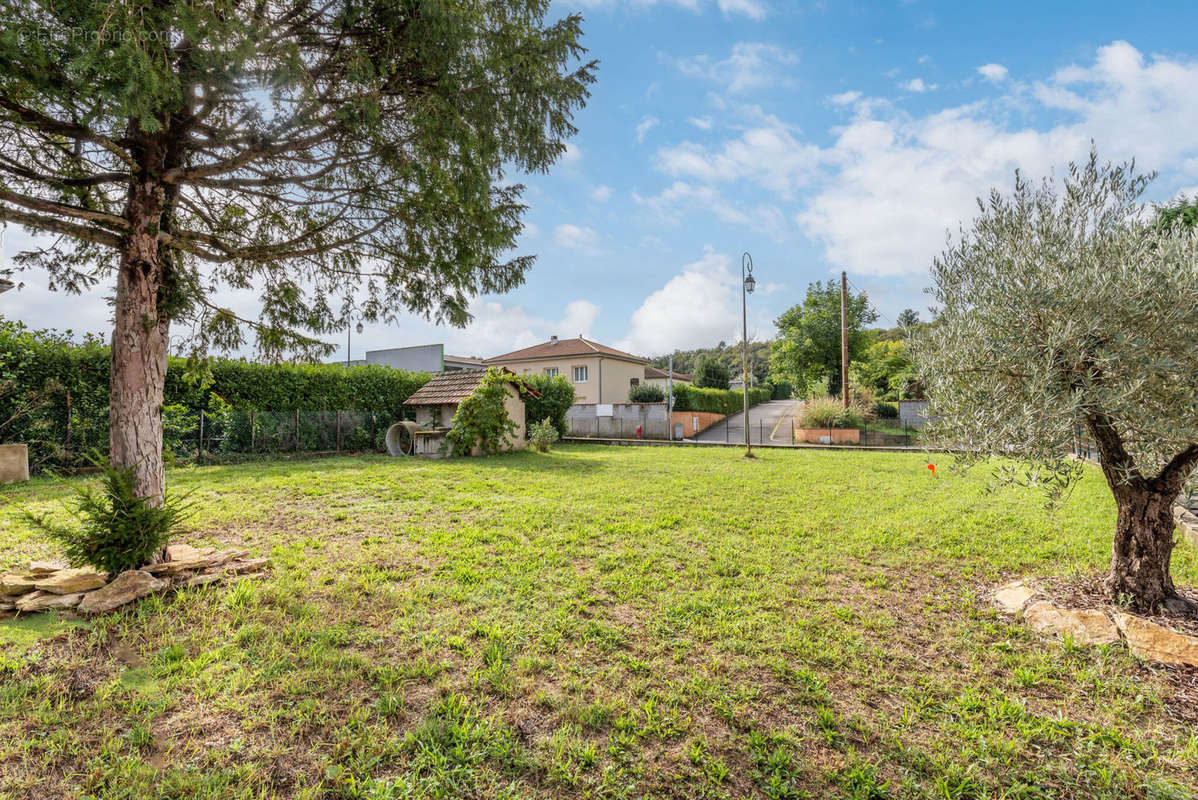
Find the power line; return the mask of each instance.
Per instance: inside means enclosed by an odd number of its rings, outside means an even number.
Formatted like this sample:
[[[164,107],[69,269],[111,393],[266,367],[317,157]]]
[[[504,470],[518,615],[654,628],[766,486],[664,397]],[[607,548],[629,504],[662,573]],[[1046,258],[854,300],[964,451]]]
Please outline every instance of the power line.
[[[865,296],[867,303],[874,313],[881,317],[888,322],[892,328],[900,327],[897,323],[879,310],[869,298],[867,293],[857,287],[849,279],[848,283],[852,288],[860,294]]]

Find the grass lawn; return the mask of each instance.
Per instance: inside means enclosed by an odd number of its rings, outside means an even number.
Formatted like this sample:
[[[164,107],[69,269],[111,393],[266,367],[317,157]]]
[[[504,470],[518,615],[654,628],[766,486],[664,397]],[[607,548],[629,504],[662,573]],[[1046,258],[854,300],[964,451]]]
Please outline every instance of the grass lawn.
[[[274,561],[265,580],[187,590],[84,623],[42,617],[0,624],[0,795],[13,798],[712,798],[735,797],[955,798],[1190,797],[1198,787],[1198,711],[1179,687],[1193,677],[1137,664],[1122,647],[1079,648],[1040,637],[996,615],[987,593],[1013,575],[1090,575],[1106,563],[1115,508],[1093,470],[1062,509],[1049,515],[1036,491],[986,492],[986,472],[931,475],[919,454],[766,450],[751,462],[732,449],[579,447],[479,460],[427,461],[373,457],[179,469],[168,480],[199,503],[189,544],[244,545]],[[0,568],[57,554],[8,507],[0,508]],[[8,500],[46,510],[70,494],[62,483],[40,480],[8,492]],[[1198,557],[1183,544],[1173,559],[1178,583],[1198,584]]]

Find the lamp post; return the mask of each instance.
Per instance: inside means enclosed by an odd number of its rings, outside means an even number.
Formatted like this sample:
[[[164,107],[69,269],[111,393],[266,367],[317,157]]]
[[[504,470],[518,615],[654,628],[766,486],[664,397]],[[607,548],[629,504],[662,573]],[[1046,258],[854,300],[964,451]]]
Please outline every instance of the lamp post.
[[[352,332],[349,326],[347,326],[347,346],[346,365],[347,367],[351,366],[351,336]],[[360,321],[356,326],[356,331],[360,334],[362,334],[364,330],[364,325]]]
[[[751,256],[748,252],[743,252],[742,259],[742,362],[744,433],[746,450],[746,456],[751,457],[751,446],[749,420],[747,352],[747,294],[751,294],[755,288],[755,280],[752,275],[753,263]]]

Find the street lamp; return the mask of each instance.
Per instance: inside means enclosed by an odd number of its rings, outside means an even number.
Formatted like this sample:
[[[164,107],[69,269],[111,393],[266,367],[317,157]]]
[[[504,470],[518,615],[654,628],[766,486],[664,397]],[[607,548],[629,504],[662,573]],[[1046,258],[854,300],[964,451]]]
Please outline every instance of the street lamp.
[[[347,346],[346,365],[347,367],[351,366],[351,330],[347,325]],[[356,326],[356,331],[360,334],[362,334],[364,330],[364,325],[360,321]]]
[[[744,431],[746,451],[746,456],[751,457],[751,448],[749,419],[747,353],[747,294],[751,294],[755,288],[756,282],[752,275],[753,263],[751,256],[748,252],[743,252],[742,260],[742,363]]]

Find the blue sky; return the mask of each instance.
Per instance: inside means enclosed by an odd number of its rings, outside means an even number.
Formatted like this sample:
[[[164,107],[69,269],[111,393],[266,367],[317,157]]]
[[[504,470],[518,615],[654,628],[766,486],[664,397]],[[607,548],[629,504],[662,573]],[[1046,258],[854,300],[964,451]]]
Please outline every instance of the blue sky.
[[[1131,158],[1160,173],[1151,197],[1161,201],[1198,186],[1198,51],[1192,34],[1198,15],[1193,3],[865,2],[794,3],[777,0],[572,0],[554,3],[550,15],[584,14],[585,44],[600,62],[598,80],[567,155],[548,175],[526,178],[529,212],[520,250],[539,256],[523,288],[503,296],[479,297],[472,306],[477,321],[465,330],[439,328],[419,318],[404,317],[398,325],[373,325],[354,340],[355,358],[363,349],[444,341],[449,353],[488,356],[556,336],[584,335],[646,355],[736,340],[740,332],[739,263],[742,250],[753,253],[760,290],[750,301],[750,336],[770,339],[776,315],[802,298],[807,284],[847,270],[852,284],[868,291],[885,322],[907,306],[927,314],[927,269],[947,231],[973,215],[973,199],[994,186],[1009,187],[1015,167],[1040,176],[1086,154],[1092,139],[1105,159]],[[45,292],[40,275],[25,275],[26,290],[0,297],[0,313],[40,326],[106,331],[105,306]],[[12,228],[5,239],[4,262],[28,239]]]

